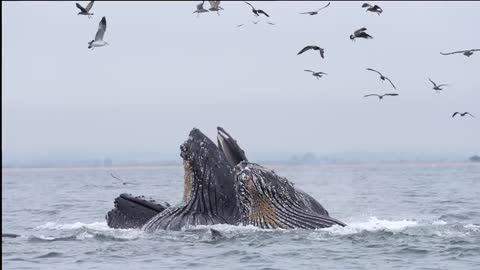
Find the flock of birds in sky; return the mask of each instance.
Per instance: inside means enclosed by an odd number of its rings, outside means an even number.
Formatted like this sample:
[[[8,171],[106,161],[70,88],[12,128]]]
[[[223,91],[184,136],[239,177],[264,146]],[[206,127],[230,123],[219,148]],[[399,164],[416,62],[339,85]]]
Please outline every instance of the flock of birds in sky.
[[[102,17],[94,40],[88,41],[88,48],[93,50],[96,47],[101,47],[109,44],[103,39],[106,29],[106,18]],[[197,13],[197,17],[200,13],[215,12],[219,15],[221,10],[224,10],[220,5],[220,1],[208,1],[210,5],[210,9],[205,9],[204,6],[205,0],[196,6],[196,10],[192,13]],[[350,35],[350,39],[354,42],[357,38],[370,39],[374,38],[366,32],[367,28],[363,27],[355,31]],[[300,55],[308,51],[318,51],[321,58],[325,58],[325,49],[315,45],[307,45],[296,54]],[[90,12],[95,1],[90,1],[85,8],[77,2],[76,7],[81,10],[77,15],[85,15],[90,18],[94,14]],[[383,10],[379,5],[372,5],[368,3],[364,3],[361,7],[366,8],[366,12],[376,13],[378,15],[382,14]],[[263,16],[269,18],[270,16],[267,12],[261,9],[256,9],[253,5],[248,2],[244,1],[247,5],[251,7],[252,13],[257,17]],[[463,54],[469,58],[476,51],[480,51],[480,49],[469,49],[471,50],[453,51],[455,52],[446,53],[440,52],[441,55]],[[388,81],[396,91],[396,88],[391,79],[382,74],[381,72],[371,68],[367,68],[367,70],[379,74],[381,82]],[[398,96],[398,93],[374,94],[376,93],[364,95],[364,97],[376,96],[380,100],[387,96]],[[449,84],[437,84],[432,79],[428,78],[433,85],[433,89],[438,93]],[[305,15],[317,15],[322,10],[330,6],[330,2],[318,10],[299,13]],[[304,70],[311,73],[317,80],[328,74],[320,71]],[[475,116],[468,112],[454,112],[452,118],[458,115],[463,117],[467,115],[473,117]],[[253,24],[258,24],[259,21],[252,21]],[[266,22],[271,25],[276,25],[271,22]],[[243,26],[245,24],[239,24],[237,27]]]

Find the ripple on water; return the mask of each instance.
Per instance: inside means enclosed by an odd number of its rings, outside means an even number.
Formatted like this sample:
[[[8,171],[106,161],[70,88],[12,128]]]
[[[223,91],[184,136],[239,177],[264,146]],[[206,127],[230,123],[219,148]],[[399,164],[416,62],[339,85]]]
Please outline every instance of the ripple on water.
[[[35,257],[36,258],[47,258],[60,257],[64,254],[60,252],[50,252],[46,253],[46,254]]]

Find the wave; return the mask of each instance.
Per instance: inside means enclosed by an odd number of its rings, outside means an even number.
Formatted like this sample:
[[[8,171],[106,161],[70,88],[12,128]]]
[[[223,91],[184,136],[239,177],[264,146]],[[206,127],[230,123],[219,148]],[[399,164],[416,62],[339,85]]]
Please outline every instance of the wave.
[[[42,225],[35,227],[35,230],[67,231],[75,231],[66,236],[57,237],[45,236],[30,236],[29,241],[63,241],[95,239],[101,241],[123,241],[134,240],[144,236],[151,237],[161,237],[165,239],[176,240],[188,239],[195,234],[194,239],[199,239],[209,238],[211,234],[210,228],[219,232],[226,238],[233,238],[260,233],[274,234],[283,233],[287,234],[305,231],[312,232],[308,230],[263,229],[250,225],[245,226],[241,225],[215,224],[217,225],[202,225],[183,228],[181,232],[174,232],[170,231],[160,234],[148,234],[139,229],[115,229],[108,227],[107,223],[103,221],[88,223],[77,222],[64,224],[53,222],[48,222]],[[343,227],[337,225],[327,228],[314,230],[313,233],[325,236],[344,236],[368,233],[388,233],[393,234],[400,233],[419,236],[454,237],[462,237],[470,235],[478,235],[480,232],[480,225],[474,224],[466,224],[451,223],[440,219],[434,220],[420,221],[411,219],[394,220],[382,219],[372,216],[365,221],[349,222],[347,226]]]

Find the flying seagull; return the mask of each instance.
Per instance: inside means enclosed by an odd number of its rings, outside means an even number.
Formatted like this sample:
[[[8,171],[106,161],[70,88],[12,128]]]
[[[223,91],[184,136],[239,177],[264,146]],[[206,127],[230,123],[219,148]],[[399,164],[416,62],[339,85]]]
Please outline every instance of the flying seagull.
[[[440,88],[443,86],[448,86],[448,84],[442,84],[438,85],[429,78],[430,81],[433,85],[434,86],[433,89],[437,91],[437,92],[444,89]]]
[[[314,77],[316,77],[317,80],[323,76],[324,75],[329,75],[323,72],[317,72],[310,70],[305,70],[303,71],[310,72],[311,72]]]
[[[109,44],[103,40],[104,35],[106,30],[106,19],[107,18],[103,17],[99,24],[99,27],[94,40],[91,41],[87,44],[89,44],[88,48],[93,50],[96,47],[101,47]]]
[[[252,12],[256,15],[254,16],[259,16],[259,14],[262,14],[266,16],[266,17],[270,17],[266,12],[262,10],[256,9],[249,3],[245,1],[243,1],[247,4],[252,8]]]
[[[363,28],[356,30],[351,36],[350,34],[350,38],[353,42],[355,39],[355,38],[359,38],[372,39],[373,37],[366,33],[367,28]]]
[[[78,3],[76,3],[76,7],[81,10],[80,11],[77,15],[88,15],[88,18],[91,18],[91,15],[95,15],[93,13],[89,13],[89,12],[92,7],[94,3],[94,1],[90,1],[85,8],[83,7]]]
[[[223,10],[223,8],[219,6],[221,1],[209,1],[211,8],[208,10],[213,11],[217,11],[217,14],[220,15],[219,11],[222,10]]]
[[[362,8],[368,8],[366,9],[367,13],[369,11],[375,13],[377,13],[379,16],[383,11],[383,9],[377,5],[373,5],[373,6],[367,3],[364,3],[362,6]]]
[[[471,117],[475,117],[473,115],[468,112],[461,113],[459,112],[455,112],[452,116],[452,118],[456,116],[458,114],[463,117],[466,115],[470,115]]]
[[[197,13],[197,17],[198,17],[200,13],[208,12],[208,10],[207,10],[203,7],[204,1],[201,2],[203,3],[201,3],[196,6],[196,10],[192,13]]]
[[[400,94],[392,93],[388,93],[386,94],[381,95],[375,94],[370,94],[363,96],[366,97],[372,96],[376,96],[380,99],[378,100],[382,100],[384,96],[397,96]]]
[[[383,81],[388,80],[393,87],[395,90],[396,88],[392,81],[387,77],[383,75],[383,74],[376,70],[369,68],[367,68],[367,70],[375,72],[380,75],[380,79]]]
[[[480,51],[480,49],[473,49],[469,50],[457,51],[449,53],[444,53],[440,52],[440,54],[445,55],[449,55],[459,53],[461,53],[466,56],[469,57],[474,54],[472,53],[475,51]]]
[[[330,2],[327,2],[329,3],[325,6],[321,8],[316,11],[307,12],[299,13],[300,14],[316,15],[317,15],[320,10],[324,9],[330,5]]]
[[[309,46],[304,47],[301,51],[296,54],[299,55],[306,51],[311,50],[317,50],[320,52],[320,56],[323,58],[324,58],[324,49],[319,47],[320,46],[311,45]]]
[[[126,182],[122,179],[117,176],[116,176],[112,173],[110,173],[110,176],[113,178],[118,180],[122,182],[123,185],[129,184],[130,183]]]

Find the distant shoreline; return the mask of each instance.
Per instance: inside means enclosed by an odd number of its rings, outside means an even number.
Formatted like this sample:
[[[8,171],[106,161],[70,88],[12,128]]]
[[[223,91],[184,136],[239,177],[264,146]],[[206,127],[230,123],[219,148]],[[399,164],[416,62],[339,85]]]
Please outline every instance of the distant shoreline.
[[[260,164],[269,166],[280,167],[286,166],[295,167],[354,167],[391,166],[417,167],[427,166],[434,167],[441,166],[439,167],[450,166],[480,166],[480,163],[466,161],[460,162],[423,162],[373,162],[329,163],[299,164],[293,164],[278,162],[260,162]],[[58,171],[81,170],[115,171],[116,170],[133,170],[164,169],[183,168],[183,164],[167,164],[163,165],[129,165],[107,166],[70,166],[48,167],[2,167],[2,172],[29,171]]]

